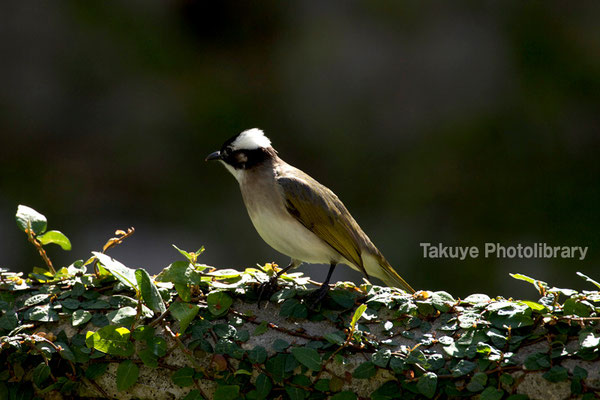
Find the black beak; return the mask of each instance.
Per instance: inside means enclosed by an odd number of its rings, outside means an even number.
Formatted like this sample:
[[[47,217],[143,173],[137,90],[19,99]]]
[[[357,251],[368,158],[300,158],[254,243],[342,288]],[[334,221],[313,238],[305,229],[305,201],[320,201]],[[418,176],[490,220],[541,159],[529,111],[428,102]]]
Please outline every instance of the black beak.
[[[220,151],[216,151],[208,155],[205,159],[205,161],[218,160],[222,159],[221,158],[221,154]]]

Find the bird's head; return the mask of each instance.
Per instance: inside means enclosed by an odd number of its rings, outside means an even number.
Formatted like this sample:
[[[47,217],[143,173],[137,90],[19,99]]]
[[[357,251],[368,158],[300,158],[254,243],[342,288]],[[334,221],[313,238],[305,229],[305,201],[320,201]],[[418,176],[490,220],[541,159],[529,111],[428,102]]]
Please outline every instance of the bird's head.
[[[277,153],[271,145],[270,139],[264,135],[263,131],[257,128],[254,128],[244,131],[226,141],[223,145],[220,151],[216,151],[210,154],[206,157],[205,161],[217,160],[221,161],[234,176],[239,179],[239,176],[243,170],[247,170],[262,164],[266,161],[275,158]]]

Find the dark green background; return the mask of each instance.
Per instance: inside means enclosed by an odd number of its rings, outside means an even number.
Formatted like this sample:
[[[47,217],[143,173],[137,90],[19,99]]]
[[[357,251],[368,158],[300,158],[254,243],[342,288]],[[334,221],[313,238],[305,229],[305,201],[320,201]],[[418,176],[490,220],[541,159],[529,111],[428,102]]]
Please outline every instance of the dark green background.
[[[62,230],[73,242],[73,251],[48,250],[58,267],[98,250],[115,229],[136,226],[136,235],[111,254],[132,267],[144,266],[153,274],[178,257],[171,243],[190,250],[205,244],[204,262],[222,267],[243,267],[271,261],[285,264],[288,260],[264,244],[251,226],[234,179],[221,166],[203,163],[203,158],[229,137],[252,126],[264,129],[283,158],[333,189],[388,259],[415,288],[446,290],[461,297],[474,292],[535,297],[534,289],[509,277],[508,272],[522,272],[557,285],[592,289],[574,274],[579,270],[599,279],[600,195],[600,29],[600,3],[500,2],[417,3],[369,1],[334,2],[205,2],[191,1],[87,2],[1,2],[0,15],[0,266],[26,270],[42,262],[13,222],[17,204],[26,204],[47,215],[50,228]],[[586,260],[424,260],[419,242],[482,246],[486,242],[590,246]],[[323,279],[326,270],[321,265],[304,269],[316,279]],[[361,279],[342,266],[333,279]]]

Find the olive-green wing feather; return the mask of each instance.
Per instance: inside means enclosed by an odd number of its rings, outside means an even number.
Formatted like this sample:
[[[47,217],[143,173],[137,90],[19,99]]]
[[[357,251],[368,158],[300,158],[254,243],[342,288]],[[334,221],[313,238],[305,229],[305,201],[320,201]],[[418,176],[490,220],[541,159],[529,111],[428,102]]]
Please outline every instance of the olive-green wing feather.
[[[343,204],[333,192],[304,173],[302,177],[278,177],[277,182],[283,194],[288,212],[307,228],[324,241],[347,260],[353,263],[368,277],[362,261],[361,253],[356,236],[361,230]]]

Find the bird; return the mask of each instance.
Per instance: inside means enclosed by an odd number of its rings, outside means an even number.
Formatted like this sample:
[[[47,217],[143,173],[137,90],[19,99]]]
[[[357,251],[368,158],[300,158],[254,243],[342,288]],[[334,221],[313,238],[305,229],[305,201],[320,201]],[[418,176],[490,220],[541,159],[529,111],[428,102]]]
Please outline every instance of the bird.
[[[301,170],[287,163],[279,157],[270,140],[261,129],[253,128],[244,131],[224,142],[220,150],[207,155],[205,161],[219,161],[235,178],[239,184],[244,203],[253,225],[262,239],[275,250],[291,258],[289,265],[279,271],[269,282],[270,288],[277,285],[277,277],[303,263],[329,264],[329,270],[323,285],[314,292],[314,302],[319,302],[326,296],[333,271],[338,264],[345,264],[360,272],[369,280],[371,276],[378,278],[388,286],[400,288],[409,293],[415,293],[414,289],[396,272],[362,229],[335,193]]]

